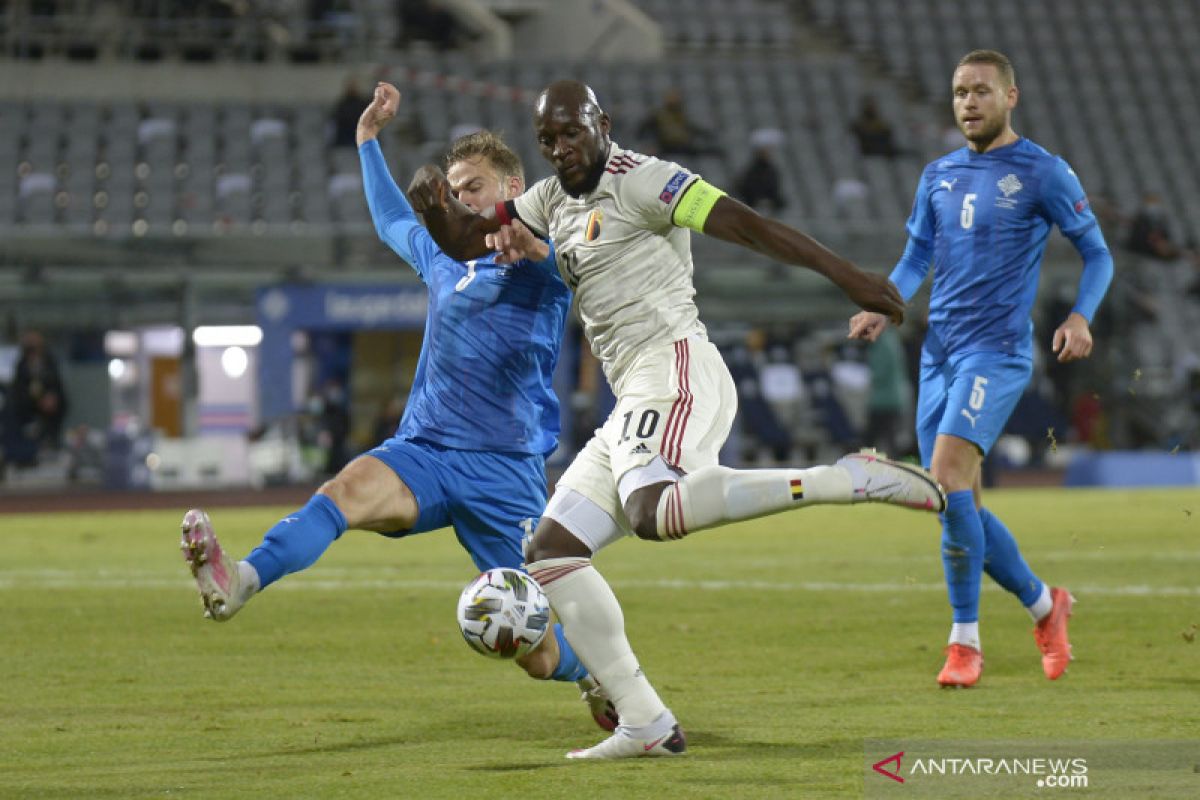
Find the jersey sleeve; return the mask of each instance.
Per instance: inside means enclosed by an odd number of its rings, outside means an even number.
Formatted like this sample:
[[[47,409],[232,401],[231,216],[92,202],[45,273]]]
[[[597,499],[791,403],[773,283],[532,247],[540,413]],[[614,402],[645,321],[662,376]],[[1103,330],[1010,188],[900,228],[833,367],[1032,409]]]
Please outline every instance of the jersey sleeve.
[[[618,200],[628,207],[642,227],[651,230],[663,230],[674,224],[675,211],[686,192],[700,180],[700,176],[675,163],[650,158],[626,174],[618,186]]]
[[[537,182],[520,196],[504,204],[507,213],[518,218],[537,235],[544,239],[549,238],[549,220],[551,209],[551,197],[556,179],[552,177]],[[503,213],[500,213],[501,221],[506,222]]]
[[[1083,188],[1077,176],[1064,159],[1056,157],[1043,184],[1042,204],[1046,218],[1058,227],[1075,246],[1084,262],[1076,304],[1072,310],[1079,313],[1091,322],[1111,282],[1113,274],[1113,260]]]
[[[1055,157],[1042,184],[1043,188],[1041,200],[1043,212],[1046,219],[1060,228],[1064,235],[1074,241],[1098,224],[1091,210],[1086,194],[1077,176],[1064,159]]]
[[[926,167],[918,183],[910,216],[906,224],[908,239],[904,253],[890,275],[890,279],[897,287],[906,301],[910,300],[923,282],[931,264],[935,231],[929,187],[931,182],[930,168]]]
[[[549,248],[549,252],[546,258],[540,261],[527,260],[524,262],[529,268],[540,272],[544,272],[554,277],[558,277],[559,273],[556,258],[556,253],[553,242],[547,241]]]
[[[371,216],[379,237],[424,279],[429,266],[441,251],[418,219],[412,208],[390,174],[377,140],[369,140],[358,149],[363,172],[364,188]]]

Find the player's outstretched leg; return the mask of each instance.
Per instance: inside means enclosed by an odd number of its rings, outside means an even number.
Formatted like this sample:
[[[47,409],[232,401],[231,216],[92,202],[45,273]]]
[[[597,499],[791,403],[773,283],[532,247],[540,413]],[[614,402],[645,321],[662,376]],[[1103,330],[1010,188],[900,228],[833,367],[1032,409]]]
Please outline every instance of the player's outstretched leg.
[[[1052,610],[1038,621],[1034,629],[1035,640],[1042,653],[1042,662],[1044,673],[1049,680],[1056,680],[1064,673],[1073,657],[1068,637],[1067,625],[1075,600],[1067,589],[1059,587],[1050,588],[1052,603]]]
[[[919,466],[893,460],[871,448],[866,448],[857,453],[846,455],[835,463],[850,473],[852,485],[852,502],[880,502],[914,509],[942,513],[946,508],[946,495],[942,488],[929,472]]]
[[[196,582],[205,611],[205,617],[218,621],[225,621],[232,617],[259,588],[257,575],[249,564],[235,562],[227,555],[218,542],[207,514],[198,508],[186,512],[181,525],[181,549]]]
[[[750,519],[810,505],[878,502],[941,513],[945,507],[945,494],[930,474],[917,466],[891,460],[869,449],[841,458],[832,466],[819,466],[803,469],[736,470],[721,466],[705,467],[685,475],[662,492],[657,501],[652,536],[648,524],[630,517],[639,536],[667,540],[679,539],[693,532],[735,521]]]

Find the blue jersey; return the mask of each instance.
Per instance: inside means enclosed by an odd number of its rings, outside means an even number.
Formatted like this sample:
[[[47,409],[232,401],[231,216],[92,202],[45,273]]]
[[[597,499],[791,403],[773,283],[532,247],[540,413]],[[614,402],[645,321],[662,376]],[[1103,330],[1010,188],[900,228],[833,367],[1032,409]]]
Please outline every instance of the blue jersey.
[[[368,203],[379,236],[417,272],[429,289],[429,305],[422,348],[409,400],[397,433],[402,438],[432,442],[449,448],[547,455],[555,449],[560,426],[559,407],[551,382],[572,297],[557,271],[553,250],[545,262],[496,265],[493,257],[462,263],[443,253],[426,231],[390,175],[377,141],[371,140],[359,148]]]
[[[1080,181],[1064,160],[1025,138],[987,153],[975,153],[966,147],[948,154],[925,166],[908,223],[909,247],[892,277],[906,297],[911,297],[931,264],[934,272],[925,350],[934,361],[968,351],[995,351],[1032,357],[1032,325],[1030,314],[1039,281],[1040,268],[1051,227],[1055,224],[1086,255],[1097,247],[1109,257]],[[1090,311],[1083,312],[1089,320],[1095,308],[1088,299]],[[1105,278],[1098,294],[1108,286]]]

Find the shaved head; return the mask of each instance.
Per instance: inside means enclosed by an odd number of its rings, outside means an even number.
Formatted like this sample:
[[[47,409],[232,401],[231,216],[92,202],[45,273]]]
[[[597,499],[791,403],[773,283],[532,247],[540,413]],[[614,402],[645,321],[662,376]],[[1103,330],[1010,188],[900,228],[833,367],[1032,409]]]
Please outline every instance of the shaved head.
[[[535,114],[541,115],[553,107],[561,107],[576,110],[586,115],[594,115],[598,116],[604,113],[600,106],[593,90],[584,83],[573,80],[560,80],[552,83],[545,87],[539,95],[535,107]]]
[[[564,191],[573,196],[580,196],[594,189],[602,176],[610,145],[610,119],[600,106],[592,89],[579,81],[561,80],[549,84],[539,95],[535,105],[534,126],[540,153],[553,166]]]

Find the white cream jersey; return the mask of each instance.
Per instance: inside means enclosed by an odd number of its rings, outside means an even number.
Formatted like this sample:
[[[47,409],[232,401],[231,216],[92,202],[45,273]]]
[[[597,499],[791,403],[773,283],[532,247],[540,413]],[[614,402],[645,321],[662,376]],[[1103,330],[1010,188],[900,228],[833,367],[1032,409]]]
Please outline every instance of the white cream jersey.
[[[705,333],[695,302],[689,230],[675,226],[671,218],[682,196],[700,177],[674,163],[622,149],[612,143],[601,180],[592,192],[575,198],[565,192],[556,175],[538,182],[513,202],[518,217],[531,229],[550,238],[554,245],[562,278],[573,289],[584,331],[611,384],[617,385],[620,374],[638,352]]]

